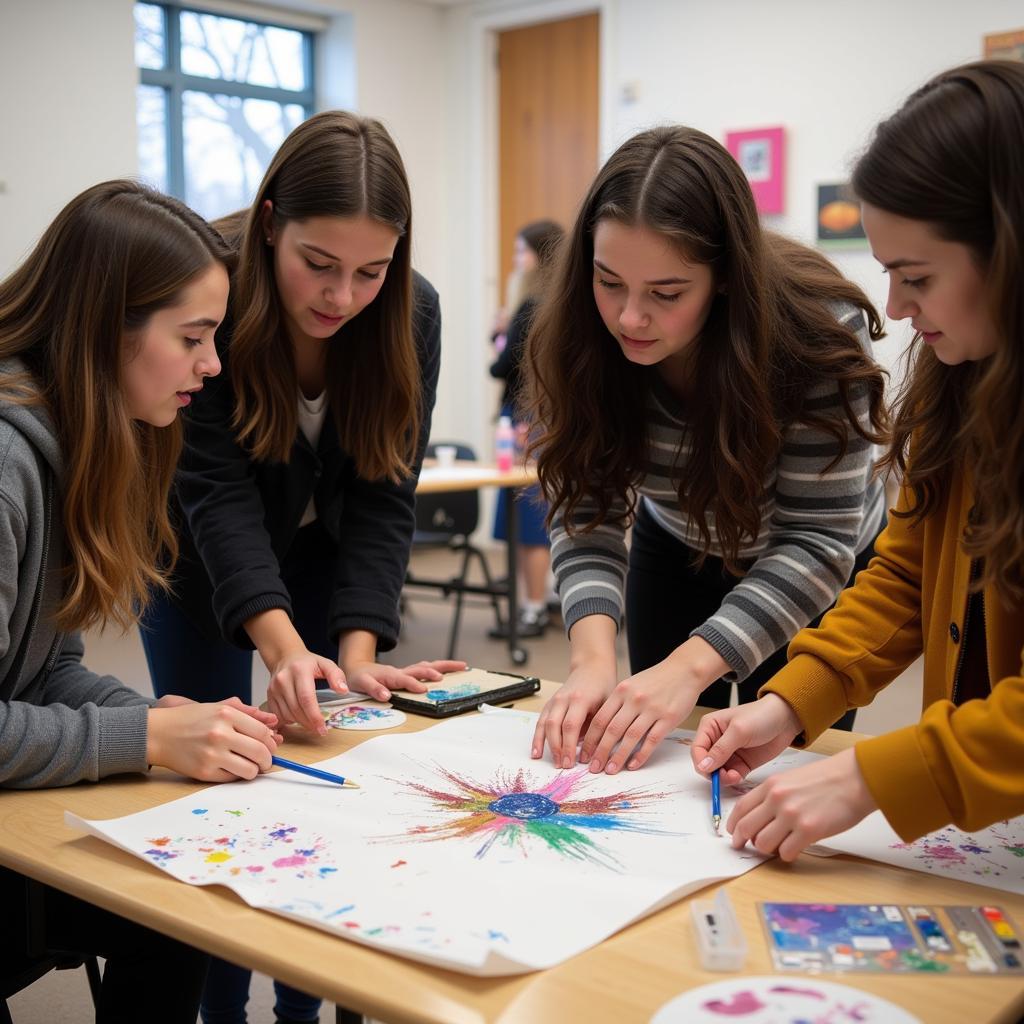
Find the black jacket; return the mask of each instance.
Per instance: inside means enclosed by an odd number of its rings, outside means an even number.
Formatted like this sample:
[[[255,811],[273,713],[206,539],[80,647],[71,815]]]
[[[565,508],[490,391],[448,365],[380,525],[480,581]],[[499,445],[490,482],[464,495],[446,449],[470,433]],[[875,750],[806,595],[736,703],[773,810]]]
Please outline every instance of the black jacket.
[[[492,364],[489,371],[492,377],[505,380],[501,403],[501,410],[510,410],[515,419],[522,418],[523,383],[524,373],[523,365],[527,338],[537,306],[536,300],[527,299],[517,309],[512,317],[507,331],[505,347]]]
[[[398,599],[404,581],[414,527],[415,486],[429,433],[440,364],[440,311],[437,293],[423,276],[415,274],[413,331],[422,370],[422,424],[414,461],[414,476],[397,485],[388,481],[368,481],[357,476],[352,458],[340,448],[332,415],[328,411],[316,451],[298,430],[289,462],[255,462],[237,442],[230,424],[235,402],[229,374],[230,346],[217,341],[223,372],[208,381],[185,415],[185,446],[176,481],[181,551],[174,572],[174,599],[182,611],[211,639],[221,636],[242,649],[254,647],[242,625],[256,614],[279,607],[292,615],[291,601],[279,568],[294,539],[310,496],[314,498],[317,516],[338,547],[334,564],[324,568],[334,576],[333,594],[326,615],[329,636],[333,639],[343,630],[362,629],[377,634],[379,651],[395,647],[399,629]]]

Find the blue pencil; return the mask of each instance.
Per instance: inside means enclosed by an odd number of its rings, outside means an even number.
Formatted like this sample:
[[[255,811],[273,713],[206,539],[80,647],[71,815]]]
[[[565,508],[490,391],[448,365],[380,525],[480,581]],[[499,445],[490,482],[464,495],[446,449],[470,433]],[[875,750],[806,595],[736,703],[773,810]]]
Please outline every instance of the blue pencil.
[[[324,771],[299,763],[272,755],[272,763],[279,767],[289,769],[319,779],[338,784],[345,788],[360,788],[358,784],[341,776]]]
[[[720,833],[721,813],[720,782],[719,771],[717,768],[711,774],[712,800],[712,818],[713,824],[716,834]]]

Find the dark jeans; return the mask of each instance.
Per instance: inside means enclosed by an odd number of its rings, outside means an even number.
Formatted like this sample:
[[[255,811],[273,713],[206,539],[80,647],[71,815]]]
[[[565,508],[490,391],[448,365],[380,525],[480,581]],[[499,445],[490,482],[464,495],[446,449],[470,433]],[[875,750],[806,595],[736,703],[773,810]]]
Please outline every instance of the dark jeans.
[[[0,933],[0,952],[7,966],[28,957],[70,953],[82,956],[96,955],[106,959],[96,1020],[100,1024],[137,1024],[141,1019],[154,1024],[194,1024],[209,960],[207,954],[119,916],[6,869],[0,868],[0,891],[5,921]]]
[[[717,612],[723,600],[741,578],[727,572],[721,559],[709,556],[699,570],[693,568],[694,551],[659,526],[641,503],[632,535],[626,593],[626,623],[631,672],[636,673],[661,662],[700,625]],[[786,665],[786,644],[766,659],[743,681],[736,684],[740,703],[753,702],[760,687]],[[698,703],[711,708],[729,707],[733,684],[719,679],[703,691]],[[851,585],[856,574],[867,565],[874,553],[873,541],[856,558],[847,586]],[[855,711],[851,708],[832,727],[849,731],[853,728]],[[817,627],[824,612],[808,624]]]
[[[201,701],[216,701],[235,696],[251,704],[252,651],[238,649],[222,640],[212,641],[205,637],[173,602],[160,595],[148,608],[140,629],[155,695],[179,694]],[[293,623],[308,649],[336,661],[337,647],[327,637],[327,612],[333,587],[335,545],[318,520],[300,530],[281,568],[281,575],[293,602]],[[202,1001],[201,1013],[204,1024],[245,1024],[251,971],[213,957]],[[298,1021],[318,1021],[321,1000],[275,981],[276,1015],[282,1019]]]

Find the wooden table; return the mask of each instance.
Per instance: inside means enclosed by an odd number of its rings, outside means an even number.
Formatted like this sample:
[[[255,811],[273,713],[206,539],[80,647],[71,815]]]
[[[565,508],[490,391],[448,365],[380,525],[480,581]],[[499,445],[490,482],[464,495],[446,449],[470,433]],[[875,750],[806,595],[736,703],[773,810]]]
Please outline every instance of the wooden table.
[[[501,589],[508,599],[508,623],[507,642],[510,658],[515,665],[524,665],[528,659],[528,652],[520,644],[518,634],[519,607],[518,596],[518,513],[514,492],[539,482],[535,465],[516,465],[506,472],[483,462],[458,460],[449,466],[440,466],[433,460],[425,460],[416,488],[416,494],[430,494],[477,490],[484,487],[496,487],[506,491],[507,569],[507,588]],[[471,587],[471,592],[487,592],[485,587]]]
[[[508,978],[478,978],[419,965],[249,907],[226,888],[189,886],[105,842],[67,828],[62,821],[65,808],[87,818],[115,817],[200,791],[203,787],[157,769],[149,778],[133,777],[57,790],[0,792],[0,863],[34,878],[223,957],[392,1024],[483,1024],[490,1021],[505,1024],[630,1024],[647,1020],[659,1006],[685,989],[730,976],[705,972],[699,967],[686,899],[629,927],[594,948],[549,970]],[[1024,897],[842,856],[825,859],[804,857],[793,867],[772,860],[725,884],[751,947],[745,974],[773,973],[754,904],[757,900],[966,904],[998,903],[1024,926]],[[929,1024],[1016,1023],[1024,1012],[1024,987],[1018,978],[825,976],[893,1000]],[[281,751],[286,756],[309,763],[338,753],[376,734],[332,730],[324,740],[295,734]],[[834,753],[851,743],[851,734],[829,732],[812,749],[822,753]],[[410,715],[402,732],[427,727],[431,721]],[[539,709],[541,696],[517,705]],[[545,683],[541,694],[551,692],[555,684]]]

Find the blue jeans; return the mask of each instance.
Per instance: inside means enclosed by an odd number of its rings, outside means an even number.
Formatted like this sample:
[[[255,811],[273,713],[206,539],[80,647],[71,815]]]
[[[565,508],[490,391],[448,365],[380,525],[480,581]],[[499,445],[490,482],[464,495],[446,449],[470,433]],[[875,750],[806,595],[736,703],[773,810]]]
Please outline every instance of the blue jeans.
[[[161,594],[153,599],[141,623],[140,633],[156,696],[175,693],[200,701],[217,701],[236,696],[246,703],[251,703],[252,652],[236,648],[221,639],[213,641],[201,633],[171,600]],[[336,660],[338,648],[327,637],[327,610],[333,588],[334,544],[317,520],[300,530],[281,567],[281,575],[293,602],[293,623],[309,650]],[[203,1024],[246,1024],[245,1006],[248,1001],[251,971],[213,957],[202,998],[201,1013]],[[274,981],[277,1017],[292,1021],[318,1021],[321,1000]]]

